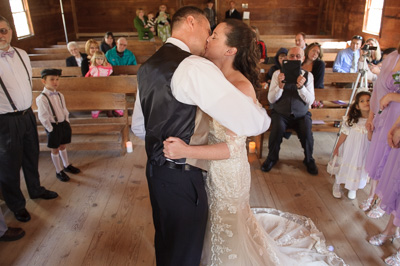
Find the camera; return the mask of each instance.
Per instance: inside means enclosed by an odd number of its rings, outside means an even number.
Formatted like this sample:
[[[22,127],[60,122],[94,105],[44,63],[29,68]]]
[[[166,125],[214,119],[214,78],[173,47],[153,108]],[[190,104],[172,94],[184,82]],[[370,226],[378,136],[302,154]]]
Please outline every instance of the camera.
[[[366,51],[378,50],[377,49],[377,47],[375,46],[370,46],[369,44],[365,44],[361,49],[361,50]]]

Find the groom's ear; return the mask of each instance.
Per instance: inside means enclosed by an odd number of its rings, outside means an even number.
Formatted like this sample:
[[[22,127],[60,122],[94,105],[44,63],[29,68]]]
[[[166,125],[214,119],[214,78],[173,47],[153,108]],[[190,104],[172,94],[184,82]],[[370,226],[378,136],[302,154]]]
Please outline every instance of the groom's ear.
[[[225,55],[232,56],[230,55],[235,55],[237,52],[237,48],[236,47],[232,47],[230,48],[226,51]]]
[[[193,30],[194,29],[195,19],[193,16],[187,16],[186,19],[186,24],[187,24],[189,28]]]

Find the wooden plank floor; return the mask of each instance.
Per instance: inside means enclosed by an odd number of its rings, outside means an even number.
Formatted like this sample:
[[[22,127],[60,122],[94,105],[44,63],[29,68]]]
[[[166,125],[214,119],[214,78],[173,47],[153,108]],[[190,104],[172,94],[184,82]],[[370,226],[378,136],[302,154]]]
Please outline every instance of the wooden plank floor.
[[[0,204],[9,226],[25,228],[26,236],[17,242],[0,242],[0,265],[69,265],[73,266],[82,265],[155,265],[153,242],[154,229],[152,224],[151,211],[145,176],[145,167],[146,159],[143,142],[132,136],[134,144],[134,152],[121,157],[118,152],[84,151],[69,152],[70,161],[81,168],[82,173],[78,175],[71,175],[71,182],[63,183],[55,178],[55,171],[48,152],[42,152],[40,156],[40,171],[42,184],[47,188],[59,192],[60,198],[53,200],[27,200],[27,208],[33,219],[27,223],[18,222],[2,201]],[[382,259],[395,252],[400,243],[388,243],[381,247],[375,247],[366,242],[369,236],[379,233],[385,227],[389,216],[376,220],[369,219],[358,207],[359,203],[367,197],[369,186],[363,191],[358,191],[356,200],[349,200],[346,195],[341,199],[335,199],[331,194],[333,179],[326,172],[326,166],[336,137],[334,133],[316,132],[315,136],[314,154],[319,170],[319,176],[309,176],[302,163],[303,154],[300,144],[295,135],[281,144],[280,162],[268,173],[264,173],[259,169],[263,159],[259,161],[253,154],[249,156],[252,174],[251,207],[270,207],[307,216],[311,218],[326,237],[327,245],[333,245],[336,253],[350,265],[384,265]],[[23,193],[27,195],[25,184],[22,182]],[[264,154],[267,154],[266,140],[264,146]]]

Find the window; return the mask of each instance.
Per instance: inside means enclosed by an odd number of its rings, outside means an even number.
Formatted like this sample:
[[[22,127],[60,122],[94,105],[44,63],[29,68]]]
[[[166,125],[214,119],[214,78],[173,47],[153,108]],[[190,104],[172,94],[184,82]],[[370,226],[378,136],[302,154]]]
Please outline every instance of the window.
[[[380,35],[381,24],[382,20],[382,13],[384,2],[384,0],[366,0],[366,4],[364,18],[363,31],[372,34],[376,35]]]
[[[16,31],[16,34],[19,39],[33,35],[33,30],[28,7],[27,2],[26,0],[10,0],[10,5],[14,22]]]

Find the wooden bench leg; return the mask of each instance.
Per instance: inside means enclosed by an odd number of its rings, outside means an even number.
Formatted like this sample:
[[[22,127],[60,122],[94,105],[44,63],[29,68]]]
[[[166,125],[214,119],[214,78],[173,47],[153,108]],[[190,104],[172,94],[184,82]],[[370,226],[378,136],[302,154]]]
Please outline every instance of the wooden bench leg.
[[[258,159],[262,158],[262,152],[263,144],[264,134],[260,134],[262,135],[255,136],[254,140],[256,144],[257,157]]]
[[[121,140],[121,156],[125,155],[127,151],[126,146],[126,144],[129,140],[129,127],[127,124],[122,130],[121,135],[122,139]]]

